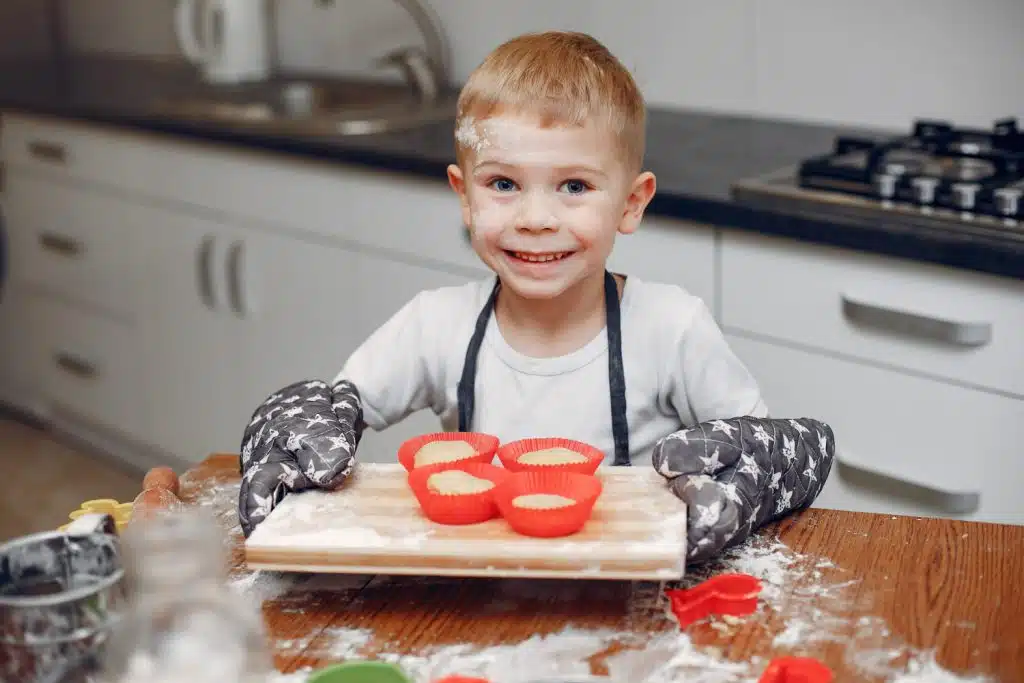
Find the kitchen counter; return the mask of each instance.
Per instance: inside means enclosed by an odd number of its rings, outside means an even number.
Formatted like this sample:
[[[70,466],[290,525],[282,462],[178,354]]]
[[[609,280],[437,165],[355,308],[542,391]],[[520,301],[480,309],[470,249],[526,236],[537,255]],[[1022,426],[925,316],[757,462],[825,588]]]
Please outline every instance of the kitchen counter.
[[[352,658],[380,658],[398,662],[424,682],[448,673],[516,675],[524,662],[539,674],[579,672],[589,660],[593,673],[617,675],[611,682],[636,681],[670,660],[689,667],[653,680],[724,681],[754,680],[770,658],[786,654],[814,656],[833,668],[836,682],[897,680],[905,683],[943,680],[934,667],[960,673],[984,674],[1006,683],[1024,680],[1024,599],[1019,583],[1024,573],[1024,527],[811,509],[762,530],[754,540],[695,573],[692,580],[723,571],[744,571],[761,577],[765,585],[759,612],[747,617],[698,623],[681,632],[666,616],[658,584],[593,581],[536,581],[252,573],[245,569],[236,512],[238,489],[237,455],[213,455],[182,477],[182,499],[208,509],[228,530],[232,549],[231,583],[245,595],[260,600],[276,667],[282,672],[297,672]]]
[[[650,207],[650,214],[690,220],[1010,277],[1024,279],[1024,239],[971,236],[894,227],[881,223],[837,217],[833,220],[806,219],[742,205],[731,199],[730,186],[736,181],[779,169],[812,155],[829,151],[837,134],[871,135],[872,131],[654,108],[649,113],[646,164],[658,176],[658,192]],[[40,63],[0,63],[0,108],[197,138],[276,152],[427,176],[443,181],[445,168],[455,156],[451,120],[407,131],[357,137],[324,138],[274,135],[246,131],[225,122],[184,121],[157,114],[153,103],[160,99],[186,96],[200,87],[192,71],[174,63],[119,59],[78,60],[73,67],[59,71]]]

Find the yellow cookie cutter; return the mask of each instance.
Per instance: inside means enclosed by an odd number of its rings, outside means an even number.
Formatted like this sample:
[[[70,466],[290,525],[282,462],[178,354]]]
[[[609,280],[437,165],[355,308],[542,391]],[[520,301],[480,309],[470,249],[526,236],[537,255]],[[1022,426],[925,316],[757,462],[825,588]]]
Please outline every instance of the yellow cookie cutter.
[[[114,499],[95,499],[85,501],[75,510],[69,514],[69,523],[59,527],[58,531],[64,531],[71,522],[86,514],[93,513],[101,513],[110,514],[114,519],[118,532],[122,531],[131,520],[133,509],[133,502],[120,503]]]

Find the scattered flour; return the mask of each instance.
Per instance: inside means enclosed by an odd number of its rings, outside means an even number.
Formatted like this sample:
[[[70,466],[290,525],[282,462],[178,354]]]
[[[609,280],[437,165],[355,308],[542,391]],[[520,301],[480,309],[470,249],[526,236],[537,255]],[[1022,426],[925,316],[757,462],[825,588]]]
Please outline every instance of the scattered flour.
[[[519,643],[489,647],[460,644],[401,653],[388,651],[388,643],[376,642],[375,634],[368,629],[330,628],[307,653],[334,661],[365,657],[391,662],[402,668],[414,683],[427,683],[450,674],[485,677],[497,683],[520,683],[552,677],[579,677],[591,674],[591,661],[602,660],[608,683],[755,683],[768,658],[732,662],[715,647],[696,644],[688,631],[670,629],[652,636],[638,635],[634,630],[590,630],[569,627],[557,633],[534,636]],[[852,590],[858,583],[829,562],[796,554],[776,539],[758,537],[698,570],[682,584],[692,586],[711,575],[725,571],[743,571],[759,577],[764,584],[760,610],[750,617],[713,619],[711,625],[726,636],[736,628],[754,620],[777,632],[770,656],[786,654],[812,654],[814,644],[831,641],[846,642],[848,670],[862,676],[892,683],[985,683],[985,677],[963,678],[944,670],[935,661],[934,651],[919,651],[892,634],[882,618],[863,615],[865,604]],[[666,615],[667,602],[658,584],[635,583],[630,602],[630,615],[650,624],[652,615]],[[535,581],[505,581],[500,590],[503,598],[526,600],[542,596],[545,589]],[[309,672],[273,679],[272,683],[293,683]],[[552,599],[571,600],[572,596],[560,595]]]
[[[927,655],[912,661],[908,664],[906,673],[900,675],[891,682],[894,683],[983,683],[989,679],[982,677],[963,678],[950,673],[936,663],[933,652]]]
[[[226,542],[233,545],[241,535],[241,529],[238,517],[238,502],[240,491],[240,480],[228,481],[205,480],[193,481],[187,473],[180,480],[185,493],[194,504],[207,510],[227,531]]]
[[[532,637],[517,644],[484,647],[462,644],[400,652],[388,651],[388,642],[378,642],[373,630],[341,627],[327,629],[315,639],[274,640],[275,651],[298,651],[330,662],[367,657],[391,662],[400,666],[415,683],[426,683],[453,673],[490,678],[495,683],[519,683],[551,676],[584,676],[590,673],[590,660],[601,659],[608,674],[607,683],[666,683],[684,680],[688,683],[754,683],[768,661],[765,657],[743,662],[729,660],[717,648],[694,643],[690,634],[696,627],[680,632],[667,621],[667,631],[642,638],[633,630],[587,630],[568,627],[560,632]],[[693,571],[680,585],[686,588],[721,572],[746,572],[761,579],[764,587],[758,612],[748,617],[711,619],[710,626],[726,638],[739,627],[756,622],[774,635],[770,656],[812,654],[820,643],[844,642],[847,668],[859,677],[894,683],[986,683],[987,677],[964,678],[946,671],[936,662],[934,651],[915,649],[891,632],[884,620],[871,614],[871,596],[861,596],[857,590],[859,581],[827,560],[800,555],[775,538],[757,537]],[[294,601],[298,612],[315,592],[355,590],[371,577],[332,575],[308,577],[271,572],[242,572],[231,579],[231,589],[258,599]],[[210,509],[231,532],[240,534],[237,517],[238,482],[207,485],[193,493],[197,503]],[[633,583],[629,618],[650,625],[652,615],[670,619],[667,601],[658,583]],[[489,608],[500,610],[503,603],[541,597],[544,589],[534,581],[503,581],[499,597]],[[266,683],[303,683],[311,672],[308,668],[287,674],[274,673]],[[430,582],[431,578],[400,577],[392,580]],[[557,600],[570,600],[573,595],[558,595]]]

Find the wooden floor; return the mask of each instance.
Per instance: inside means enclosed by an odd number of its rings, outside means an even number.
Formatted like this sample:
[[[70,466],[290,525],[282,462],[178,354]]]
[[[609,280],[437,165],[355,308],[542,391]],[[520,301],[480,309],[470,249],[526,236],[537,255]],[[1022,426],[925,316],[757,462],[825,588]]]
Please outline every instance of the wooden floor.
[[[121,502],[132,501],[140,490],[143,473],[137,472],[37,428],[5,417],[0,417],[0,541],[38,531],[53,529],[68,521],[67,515],[86,499],[113,498]]]

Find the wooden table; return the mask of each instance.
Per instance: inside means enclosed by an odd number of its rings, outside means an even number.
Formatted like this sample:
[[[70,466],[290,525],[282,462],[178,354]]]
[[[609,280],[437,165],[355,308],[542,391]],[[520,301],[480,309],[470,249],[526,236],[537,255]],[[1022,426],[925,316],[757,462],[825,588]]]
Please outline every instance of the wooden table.
[[[649,642],[676,649],[694,646],[684,660],[746,670],[747,678],[756,677],[770,657],[788,654],[818,657],[834,670],[837,682],[893,680],[907,661],[920,662],[934,649],[936,665],[956,673],[986,674],[1001,682],[1024,680],[1024,527],[811,509],[764,529],[750,546],[696,573],[691,582],[723,570],[753,571],[767,578],[763,606],[758,613],[734,623],[719,618],[690,626],[682,635],[658,601],[661,585],[599,581],[547,581],[251,574],[245,569],[236,512],[238,472],[237,455],[213,455],[183,477],[182,499],[211,508],[230,531],[233,550],[232,579],[260,600],[277,668],[283,673],[318,667],[349,657],[418,655],[409,665],[444,659],[444,654],[423,654],[425,648],[470,644],[481,649],[520,642],[538,634],[555,634],[568,627],[587,630],[604,629],[624,635],[588,660],[595,675],[619,671],[617,663]],[[531,649],[529,656],[539,661],[544,652]],[[651,649],[649,658],[666,657]]]

